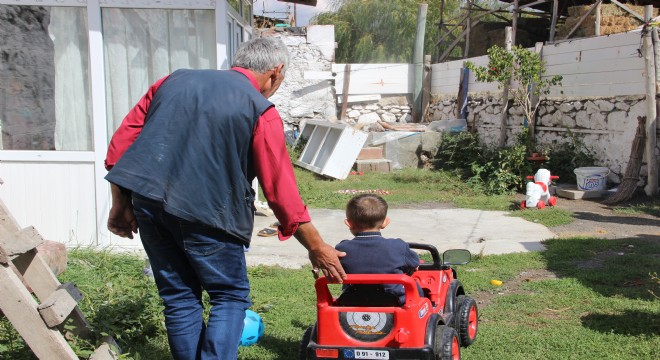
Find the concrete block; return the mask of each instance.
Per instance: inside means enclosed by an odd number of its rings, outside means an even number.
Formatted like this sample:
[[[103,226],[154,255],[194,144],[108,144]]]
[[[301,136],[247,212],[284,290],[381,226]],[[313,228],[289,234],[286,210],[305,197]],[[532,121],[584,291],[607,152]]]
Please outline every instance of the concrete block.
[[[383,159],[383,149],[380,147],[365,147],[360,150],[360,152],[358,155],[357,160],[366,160],[379,159]]]
[[[612,193],[606,190],[600,191],[596,190],[592,191],[587,191],[579,190],[576,188],[557,188],[556,190],[557,196],[568,199],[572,200],[585,199],[589,199],[602,198],[607,196]]]
[[[366,144],[372,146],[384,146],[384,157],[392,162],[392,169],[411,168],[421,168],[423,163],[420,155],[427,154],[432,158],[436,153],[441,141],[442,133],[438,132],[388,132],[378,133],[370,132]]]
[[[356,171],[361,172],[377,172],[388,173],[392,171],[392,164],[391,160],[385,159],[378,159],[376,160],[357,160],[355,164]]]

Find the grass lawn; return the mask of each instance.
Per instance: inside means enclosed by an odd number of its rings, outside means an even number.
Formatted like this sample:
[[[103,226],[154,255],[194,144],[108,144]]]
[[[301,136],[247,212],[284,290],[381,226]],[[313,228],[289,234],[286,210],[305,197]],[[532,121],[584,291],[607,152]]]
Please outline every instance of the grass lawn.
[[[479,335],[474,345],[463,350],[463,359],[659,359],[660,354],[660,282],[651,275],[660,271],[660,243],[655,239],[630,239],[604,240],[589,238],[563,238],[546,241],[547,251],[477,257],[470,264],[457,267],[458,275],[468,293],[477,300],[480,310]],[[169,358],[161,305],[152,279],[143,274],[144,261],[134,256],[78,249],[70,251],[67,271],[60,276],[60,281],[76,283],[85,296],[79,306],[99,335],[112,334],[123,349],[122,359],[160,360]],[[239,360],[296,360],[300,340],[305,329],[315,322],[315,293],[309,268],[297,270],[255,266],[248,270],[252,288],[253,310],[260,314],[265,324],[265,335],[257,344],[239,349]],[[499,210],[512,209],[513,196],[485,197],[450,174],[415,171],[396,172],[392,175],[374,175],[354,176],[345,181],[322,180],[310,173],[297,170],[301,191],[310,207],[342,208],[350,196],[336,193],[344,189],[385,189],[393,193],[386,198],[393,206],[429,201],[452,202],[455,206]],[[0,359],[34,359],[29,349],[4,317],[0,322]],[[529,221],[560,223],[571,221],[570,212],[549,209],[557,212],[544,212],[544,219]],[[91,345],[79,340],[71,343],[81,358],[89,355]],[[625,211],[652,212],[659,208],[656,202]],[[503,280],[503,286],[491,286],[490,279]]]

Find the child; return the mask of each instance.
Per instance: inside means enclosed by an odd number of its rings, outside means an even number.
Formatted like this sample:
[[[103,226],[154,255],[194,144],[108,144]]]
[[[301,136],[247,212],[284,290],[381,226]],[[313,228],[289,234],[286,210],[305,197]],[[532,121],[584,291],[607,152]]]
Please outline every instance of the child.
[[[345,223],[356,238],[349,240],[343,240],[336,246],[337,250],[346,252],[346,256],[340,258],[340,262],[347,274],[412,274],[418,267],[420,262],[417,254],[411,250],[408,244],[400,238],[385,238],[381,236],[380,230],[385,228],[391,221],[387,216],[388,205],[382,197],[371,194],[362,194],[354,197],[347,203]],[[405,302],[405,292],[402,284],[385,284],[384,293],[396,296],[400,306]],[[345,285],[344,290],[351,289]]]

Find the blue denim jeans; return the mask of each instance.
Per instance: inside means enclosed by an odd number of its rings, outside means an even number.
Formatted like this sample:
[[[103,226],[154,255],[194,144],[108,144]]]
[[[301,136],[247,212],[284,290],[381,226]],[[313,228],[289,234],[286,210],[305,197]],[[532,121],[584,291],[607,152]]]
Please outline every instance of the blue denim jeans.
[[[139,234],[150,262],[159,294],[164,303],[165,323],[172,355],[176,360],[219,359],[236,359],[244,321],[245,311],[251,304],[249,297],[249,288],[243,244],[220,230],[196,223],[190,222],[164,212],[161,203],[133,194],[133,205],[139,228]],[[207,323],[203,320],[204,307],[202,301],[202,290],[209,294],[211,310]]]

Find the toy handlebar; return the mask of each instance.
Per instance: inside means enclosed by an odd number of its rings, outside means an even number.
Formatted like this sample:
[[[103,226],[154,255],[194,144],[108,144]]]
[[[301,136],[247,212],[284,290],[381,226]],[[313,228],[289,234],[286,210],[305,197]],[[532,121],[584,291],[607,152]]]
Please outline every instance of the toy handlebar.
[[[559,176],[552,175],[551,177],[550,175],[550,179],[552,180],[555,180],[559,179]],[[531,176],[526,176],[526,179],[533,180],[534,178],[534,176],[529,175]]]

